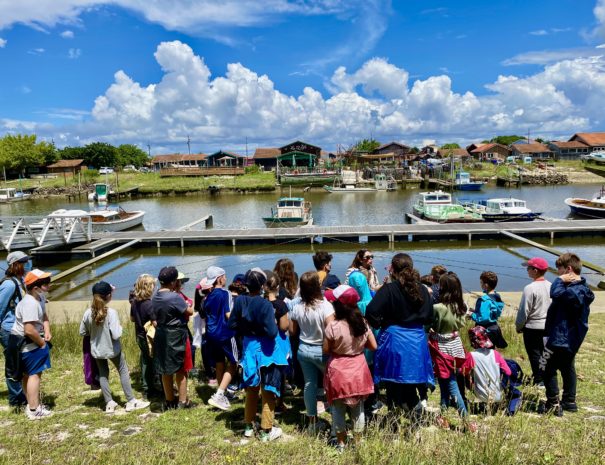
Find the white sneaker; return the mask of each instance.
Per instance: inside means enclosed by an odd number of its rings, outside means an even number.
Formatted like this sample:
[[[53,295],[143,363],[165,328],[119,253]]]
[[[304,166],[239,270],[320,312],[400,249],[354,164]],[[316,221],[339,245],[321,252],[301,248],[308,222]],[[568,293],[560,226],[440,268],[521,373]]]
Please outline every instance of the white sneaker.
[[[29,406],[26,406],[25,410],[26,416],[29,420],[39,420],[46,417],[50,416],[54,413],[44,406],[40,404],[34,411],[30,410]]]
[[[254,436],[256,431],[258,430],[260,425],[256,422],[251,423],[253,424],[246,424],[244,432],[244,437],[249,438],[253,437]]]
[[[208,404],[219,409],[226,411],[230,410],[231,406],[229,400],[226,398],[224,394],[220,394],[217,392],[208,400]]]
[[[260,435],[260,438],[261,442],[267,442],[272,441],[282,436],[282,429],[278,427],[272,427],[270,431],[268,432],[262,431]]]
[[[115,401],[111,400],[106,405],[105,409],[105,413],[111,414],[115,412],[116,408],[118,408],[118,404]]]
[[[130,412],[136,410],[143,409],[149,406],[151,402],[137,399],[133,399],[129,401],[126,404],[125,408],[126,412]]]

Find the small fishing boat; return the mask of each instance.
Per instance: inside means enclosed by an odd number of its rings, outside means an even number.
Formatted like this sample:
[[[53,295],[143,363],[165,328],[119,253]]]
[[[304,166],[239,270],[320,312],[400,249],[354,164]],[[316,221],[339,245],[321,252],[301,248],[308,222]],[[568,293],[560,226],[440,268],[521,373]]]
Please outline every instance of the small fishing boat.
[[[59,225],[63,228],[67,228],[74,224],[76,221],[81,220],[82,224],[92,223],[92,232],[117,232],[133,228],[142,224],[145,213],[144,211],[126,211],[120,207],[117,209],[108,209],[87,211],[71,209],[60,209],[52,212],[43,220],[37,223],[30,224],[31,230],[40,230],[52,223]]]
[[[93,192],[88,194],[88,200],[92,202],[107,202],[110,192],[110,188],[109,184],[105,183],[95,183]]]
[[[425,206],[423,215],[427,220],[442,223],[476,223],[484,221],[481,214],[469,211],[459,204],[429,204]]]
[[[462,191],[480,191],[485,183],[481,181],[473,181],[470,177],[470,173],[463,171],[457,171],[455,175],[454,184],[455,189]]]
[[[532,212],[526,205],[526,201],[510,197],[512,198],[505,198],[481,199],[470,201],[460,200],[460,203],[467,211],[480,214],[485,222],[527,221],[532,221],[540,217],[541,212]]]
[[[283,197],[278,200],[276,208],[271,208],[271,216],[261,218],[267,227],[291,227],[311,225],[313,220],[311,208],[311,203],[304,200],[304,198],[294,197]]]
[[[302,169],[294,169],[288,172],[281,172],[278,176],[278,180],[282,186],[314,186],[321,187],[327,183],[332,182],[337,178],[338,174],[336,171],[324,169],[322,170],[314,170],[306,171]]]
[[[572,213],[592,218],[605,218],[605,186],[600,188],[600,190],[592,199],[574,198],[568,198],[564,200],[565,204],[569,206]]]
[[[351,177],[346,178],[343,173],[341,180],[336,179],[333,186],[329,186],[325,185],[323,186],[325,190],[331,193],[346,192],[367,192],[388,191],[392,191],[396,189],[396,181],[392,178],[387,179],[386,175],[382,174],[376,174],[374,178],[374,186],[360,186],[356,181],[356,177],[350,178]]]
[[[24,193],[22,190],[14,188],[2,188],[0,191],[0,203],[4,203],[15,202],[29,199],[31,195],[30,193]]]
[[[452,199],[451,194],[440,190],[437,191],[425,192],[418,193],[413,208],[413,209],[416,214],[421,217],[424,215],[425,207],[428,205],[452,205]]]

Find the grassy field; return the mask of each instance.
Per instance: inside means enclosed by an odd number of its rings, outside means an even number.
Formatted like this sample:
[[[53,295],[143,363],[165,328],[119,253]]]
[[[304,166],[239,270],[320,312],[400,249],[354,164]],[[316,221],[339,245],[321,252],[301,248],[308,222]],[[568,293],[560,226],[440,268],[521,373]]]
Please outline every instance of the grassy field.
[[[212,388],[193,380],[189,381],[189,396],[200,405],[191,410],[160,413],[159,404],[152,404],[152,412],[117,413],[109,417],[102,411],[103,403],[100,393],[91,394],[83,382],[80,351],[81,343],[75,322],[53,327],[52,369],[43,376],[43,400],[56,412],[53,416],[38,422],[28,421],[24,415],[9,412],[6,407],[0,413],[0,464],[93,464],[108,463],[141,464],[180,463],[229,464],[312,464],[335,463],[380,464],[385,463],[408,464],[601,464],[605,459],[605,314],[591,316],[589,335],[577,358],[579,412],[559,418],[538,415],[530,410],[542,392],[532,387],[525,388],[524,411],[511,418],[500,414],[476,417],[480,430],[475,434],[461,432],[458,416],[452,408],[447,414],[453,426],[450,430],[437,429],[429,420],[419,427],[411,427],[406,419],[388,416],[383,411],[379,416],[380,422],[370,424],[361,444],[338,456],[322,437],[310,437],[301,431],[303,403],[300,396],[285,399],[293,408],[277,420],[285,433],[285,437],[266,445],[255,440],[243,441],[243,404],[241,400],[234,403],[231,412],[218,412],[207,407],[206,402],[213,392]],[[502,353],[509,358],[516,358],[529,373],[521,338],[513,332],[512,320],[505,320],[502,327],[511,346]],[[123,342],[135,389],[139,388],[137,362],[138,353],[131,324],[127,324]],[[115,399],[123,405],[124,401],[117,374],[112,367],[110,378]],[[6,389],[3,382],[0,391],[0,405],[6,405]],[[437,405],[439,394],[436,390],[429,399],[431,406]]]
[[[82,186],[91,185],[97,182],[108,182],[115,191],[124,191],[137,186],[143,194],[163,194],[193,192],[205,190],[212,185],[219,185],[226,189],[243,190],[273,190],[275,185],[275,175],[271,172],[247,174],[241,176],[183,177],[169,177],[161,178],[158,173],[144,173],[122,172],[109,175],[98,175],[96,171],[92,170],[89,172],[83,171],[80,181]],[[58,175],[55,179],[30,179],[9,182],[9,185],[14,187],[18,185],[24,189],[32,187],[61,189],[78,187],[78,177]]]

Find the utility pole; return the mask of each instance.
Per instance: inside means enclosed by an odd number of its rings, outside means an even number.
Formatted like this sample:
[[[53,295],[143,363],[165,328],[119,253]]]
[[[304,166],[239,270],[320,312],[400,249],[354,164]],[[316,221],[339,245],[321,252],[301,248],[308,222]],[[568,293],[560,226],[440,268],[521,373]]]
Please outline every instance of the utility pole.
[[[149,141],[147,144],[148,152],[148,157],[151,158],[150,147]]]
[[[187,139],[188,151],[189,155],[191,155],[190,142],[190,138],[188,134]]]

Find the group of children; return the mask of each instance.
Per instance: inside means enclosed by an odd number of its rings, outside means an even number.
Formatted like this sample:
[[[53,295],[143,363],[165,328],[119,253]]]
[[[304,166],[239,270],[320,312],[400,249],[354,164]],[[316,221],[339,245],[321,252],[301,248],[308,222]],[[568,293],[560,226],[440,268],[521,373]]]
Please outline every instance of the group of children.
[[[462,285],[457,275],[438,265],[430,276],[421,278],[407,254],[397,254],[388,268],[390,274],[380,284],[369,250],[359,251],[342,285],[331,273],[331,255],[319,251],[314,258],[317,270],[303,273],[299,280],[289,259],[280,260],[273,271],[252,268],[228,285],[225,270],[211,265],[196,288],[193,301],[181,292],[187,278],[173,267],[164,267],[159,274],[160,289],[156,289],[154,277],[146,274],[138,277],[131,295],[131,315],[140,352],[141,379],[145,400],[135,398],[131,388],[130,375],[120,343],[122,329],[117,312],[109,306],[114,288],[103,280],[92,287],[93,299],[82,320],[79,333],[87,339],[108,414],[118,407],[108,386],[109,360],[117,369],[125,396],[127,411],[146,408],[151,398],[163,396],[165,408],[190,408],[194,405],[187,397],[187,377],[194,364],[196,348],[201,348],[205,374],[218,386],[207,404],[228,411],[233,390],[245,390],[244,435],[268,441],[281,437],[282,430],[274,424],[274,416],[288,385],[297,380],[296,369],[302,369],[307,427],[313,434],[322,430],[318,415],[318,392],[322,385],[332,416],[332,429],[338,449],[344,448],[346,438],[345,413],[350,412],[354,438],[358,438],[365,426],[366,398],[375,402],[383,380],[387,388],[388,407],[418,412],[426,409],[427,391],[434,387],[433,373],[439,386],[442,411],[454,403],[469,430],[477,429],[468,419],[467,401],[464,392],[465,378],[471,378],[476,401],[486,406],[504,401],[502,377],[510,378],[519,365],[505,360],[496,349],[508,346],[497,322],[505,305],[496,290],[498,276],[490,271],[480,274],[482,294],[471,311],[464,302]],[[515,329],[522,334],[532,368],[534,383],[545,385],[547,401],[543,409],[556,415],[577,410],[574,358],[587,332],[589,307],[594,297],[581,274],[581,260],[569,252],[556,259],[558,277],[551,285],[544,278],[549,264],[538,256],[524,263],[532,282],[524,289],[517,316]],[[50,366],[49,346],[51,334],[44,308],[50,275],[35,269],[16,278],[22,278],[27,293],[16,304],[9,348],[18,343],[17,356],[17,368],[7,360],[7,379],[21,374],[27,402],[26,415],[34,420],[52,413],[39,402],[40,374]],[[417,352],[428,369],[419,377],[406,379],[404,369],[387,365],[408,356]],[[471,320],[475,324],[468,331],[472,351],[467,353],[460,334]],[[560,402],[556,371],[563,376],[563,398]],[[27,256],[8,256],[11,263],[25,263]],[[391,313],[388,302],[404,308],[403,313]],[[393,358],[385,357],[389,350],[402,351]],[[259,397],[261,402],[260,425],[256,421]],[[438,415],[437,423],[447,427],[447,419]],[[193,314],[193,335],[188,322]],[[377,351],[376,362],[370,352]]]

